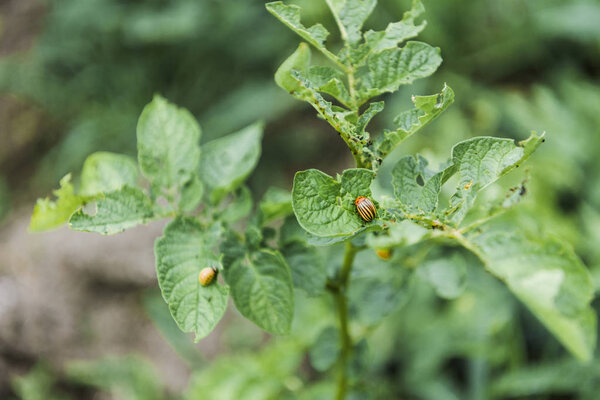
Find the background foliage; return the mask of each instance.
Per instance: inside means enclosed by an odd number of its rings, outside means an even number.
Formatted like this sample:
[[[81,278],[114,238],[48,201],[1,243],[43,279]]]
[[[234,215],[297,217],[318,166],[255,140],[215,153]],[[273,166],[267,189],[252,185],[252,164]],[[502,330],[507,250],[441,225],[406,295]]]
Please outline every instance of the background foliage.
[[[41,3],[38,22],[32,25],[30,46],[10,49],[7,43],[12,33],[10,15],[3,19],[2,42],[6,49],[0,62],[0,88],[3,100],[0,164],[0,215],[10,222],[13,210],[48,192],[67,171],[79,171],[86,156],[96,151],[116,151],[135,155],[135,125],[141,109],[157,92],[189,110],[202,124],[202,144],[261,119],[266,122],[262,157],[248,184],[256,201],[270,185],[289,189],[294,171],[314,166],[332,175],[351,164],[338,138],[308,107],[286,95],[273,83],[272,74],[299,41],[266,12],[261,1],[66,1]],[[447,81],[456,92],[456,101],[442,116],[389,157],[388,167],[403,156],[420,152],[437,163],[445,160],[454,142],[488,134],[522,140],[530,130],[547,131],[547,141],[527,163],[528,171],[490,190],[490,199],[527,178],[527,197],[506,219],[518,219],[531,236],[550,233],[571,244],[595,277],[596,289],[600,288],[600,210],[599,117],[600,5],[592,0],[529,2],[513,0],[503,1],[425,2],[427,26],[419,39],[441,48],[444,61],[437,75],[420,81],[386,100],[388,111],[372,123],[390,127],[397,110],[410,108],[410,95],[434,93]],[[384,288],[372,276],[390,267],[369,252],[359,254],[350,305],[359,323],[353,328],[364,335],[355,364],[356,377],[371,383],[364,389],[378,398],[469,399],[567,396],[593,400],[600,375],[597,358],[587,365],[577,364],[521,305],[497,282],[481,272],[473,257],[459,253],[465,267],[436,284],[441,267],[435,254],[415,275],[390,280]],[[212,363],[189,361],[195,371],[183,398],[311,398],[331,398],[331,386],[311,383],[336,360],[335,335],[328,302],[296,295],[296,320],[292,335],[258,344],[252,329],[236,330],[240,338]],[[0,392],[23,399],[46,398],[51,390],[57,398],[80,398],[76,393],[110,392],[125,399],[162,398],[152,365],[141,357],[73,362],[61,367],[28,362],[25,375]],[[381,0],[365,27],[381,29],[409,8],[408,2]],[[329,21],[328,30],[337,31],[323,1],[300,0],[307,21]],[[176,349],[187,345],[161,316],[162,310],[148,313]],[[306,254],[297,250],[304,244],[291,236],[285,245],[289,256]],[[382,183],[393,173],[383,165],[380,173]],[[308,352],[308,360],[297,357],[300,351]],[[369,310],[356,304],[369,303]]]

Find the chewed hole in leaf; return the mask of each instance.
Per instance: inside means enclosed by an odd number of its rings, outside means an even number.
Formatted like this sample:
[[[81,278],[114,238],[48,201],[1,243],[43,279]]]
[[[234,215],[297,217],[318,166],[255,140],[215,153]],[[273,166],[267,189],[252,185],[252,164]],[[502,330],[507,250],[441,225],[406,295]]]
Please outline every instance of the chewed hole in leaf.
[[[97,203],[95,200],[84,205],[82,208],[83,213],[90,216],[94,216],[97,214],[98,210]]]
[[[421,174],[420,174],[418,175],[417,175],[416,179],[416,183],[420,186],[424,186],[425,183],[423,178]]]

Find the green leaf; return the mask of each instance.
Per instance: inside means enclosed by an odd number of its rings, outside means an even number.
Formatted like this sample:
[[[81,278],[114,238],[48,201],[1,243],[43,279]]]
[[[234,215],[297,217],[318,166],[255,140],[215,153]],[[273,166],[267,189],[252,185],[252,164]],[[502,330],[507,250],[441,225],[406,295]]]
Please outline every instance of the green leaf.
[[[361,30],[362,26],[376,5],[378,0],[326,0],[338,24],[342,38],[351,44],[355,44],[361,40]]]
[[[338,70],[327,66],[311,66],[307,72],[307,78],[318,91],[331,95],[344,105],[350,107],[352,103],[352,100],[348,91],[344,83],[343,82],[345,78],[344,74]]]
[[[448,221],[455,224],[459,224],[473,205],[478,192],[523,163],[544,140],[544,134],[540,135],[533,133],[528,139],[517,144],[511,139],[488,137],[478,137],[456,144],[452,150],[452,166],[445,171],[443,178],[444,182],[453,174],[458,174],[458,183],[456,191],[450,199],[450,207],[446,212]]]
[[[89,361],[72,361],[67,364],[66,373],[70,380],[86,385],[96,387],[103,391],[111,393],[114,397],[124,400],[159,400],[164,398],[162,385],[154,366],[149,362],[137,356],[128,356],[124,357],[107,357],[102,359]]]
[[[252,195],[250,191],[246,186],[242,185],[239,189],[234,192],[234,197],[230,204],[227,205],[225,209],[221,212],[220,217],[221,220],[227,222],[234,222],[239,220],[249,215],[252,210]]]
[[[429,230],[409,220],[403,220],[396,223],[390,223],[388,229],[384,232],[370,233],[367,237],[367,245],[374,249],[388,249],[401,246],[404,247],[415,244],[422,240],[424,236],[428,234]]]
[[[573,355],[582,360],[591,360],[596,342],[596,314],[590,306],[594,290],[589,272],[577,257],[569,246],[557,239],[531,240],[517,233],[491,230],[486,232],[472,235],[462,240],[462,244],[476,254],[484,263],[488,271],[504,282],[508,287],[556,337]]]
[[[255,123],[235,133],[210,141],[203,146],[203,155],[201,159],[199,173],[204,182],[210,190],[210,198],[212,202],[217,203],[223,198],[225,194],[236,189],[249,175],[255,167],[261,154],[261,143],[263,128],[263,123]]]
[[[92,196],[97,194],[109,192],[120,189],[125,185],[133,187],[137,186],[137,181],[139,175],[137,165],[134,159],[125,155],[107,152],[96,152],[87,157],[84,163],[81,174],[81,184],[79,194],[83,196]]]
[[[415,108],[402,113],[395,118],[394,122],[398,128],[393,131],[386,130],[377,140],[375,145],[376,151],[382,159],[386,156],[402,142],[432,121],[454,102],[454,93],[450,87],[445,85],[440,93],[427,96],[413,96],[412,100],[415,105]]]
[[[326,49],[325,44],[326,39],[329,33],[321,24],[316,24],[308,28],[301,23],[301,15],[300,17],[301,8],[296,5],[286,5],[280,1],[268,3],[266,5],[267,10],[288,27],[295,32],[310,44],[320,51],[335,62],[338,62],[337,57]]]
[[[289,333],[293,316],[294,306],[292,279],[289,267],[279,253],[267,250],[260,250],[236,261],[225,269],[225,279],[231,287],[231,294],[238,310],[247,318],[266,331],[276,334],[285,334]]]
[[[53,389],[56,382],[56,378],[48,366],[42,362],[38,362],[28,371],[26,375],[12,377],[11,381],[11,385],[14,391],[19,397],[22,400],[65,400],[70,398],[63,395],[59,395],[55,394]]]
[[[352,112],[335,106],[324,98],[319,92],[319,87],[314,84],[310,79],[299,71],[293,70],[292,75],[302,85],[302,90],[297,92],[296,98],[309,102],[318,113],[324,119],[341,134],[342,139],[351,147],[351,149],[355,147],[350,138],[355,136],[355,125],[345,118],[351,116]]]
[[[369,51],[377,51],[396,47],[400,43],[416,36],[427,26],[425,21],[418,25],[415,25],[415,19],[423,13],[425,9],[421,1],[415,0],[410,11],[405,12],[401,21],[390,23],[384,31],[375,31],[369,30],[364,35],[366,44],[369,48]]]
[[[199,174],[194,174],[191,180],[187,182],[182,186],[178,203],[178,207],[183,211],[189,212],[195,210],[202,200],[204,192],[204,186],[198,175]]]
[[[443,172],[434,173],[427,168],[428,163],[426,159],[419,155],[415,157],[411,156],[405,157],[398,161],[392,171],[392,184],[394,188],[394,194],[399,203],[400,208],[407,213],[428,214],[433,212],[437,207]]]
[[[172,317],[167,304],[165,302],[158,288],[153,288],[143,294],[142,302],[145,312],[151,320],[154,327],[159,331],[161,335],[169,344],[181,359],[189,366],[193,369],[201,367],[207,360],[196,345],[189,340],[189,335],[181,331]]]
[[[293,214],[293,211],[291,201],[291,195],[289,191],[275,187],[270,187],[264,195],[259,205],[262,216],[262,223],[266,224],[271,221],[281,218],[287,217],[289,215]]]
[[[451,256],[424,261],[419,267],[417,271],[419,276],[431,285],[435,290],[438,296],[447,299],[454,299],[460,296],[464,291],[466,284],[466,266],[464,258],[455,253]]]
[[[291,381],[293,385],[301,383],[295,374],[303,358],[304,350],[295,340],[271,340],[258,352],[247,353],[237,352],[233,355],[229,354],[218,357],[205,368],[194,371],[190,381],[189,389],[183,398],[187,400],[211,399],[220,400],[236,400],[243,399],[260,400],[287,399],[290,392],[289,386]]]
[[[67,222],[71,216],[84,202],[84,198],[80,196],[75,195],[73,186],[70,182],[71,174],[68,174],[60,180],[60,189],[53,191],[57,199],[55,202],[47,198],[43,199],[38,199],[33,212],[29,227],[29,231],[36,232],[43,231],[57,227]]]
[[[523,398],[533,396],[551,395],[557,393],[579,393],[582,399],[595,399],[597,391],[597,381],[600,377],[600,364],[596,359],[591,363],[584,363],[571,359],[564,359],[556,361],[547,361],[543,363],[510,370],[495,380],[491,386],[491,392],[495,398]]]
[[[124,186],[119,190],[99,195],[94,202],[79,210],[72,215],[69,220],[69,227],[74,230],[99,233],[105,235],[112,235],[146,222],[153,217],[152,203],[148,197],[141,189]]]
[[[201,135],[201,130],[195,118],[186,110],[175,106],[159,95],[155,95],[152,102],[145,107],[140,116],[137,126],[137,138],[138,160],[142,173],[156,185],[169,189],[180,186],[189,181],[197,168],[200,156],[199,140]]]
[[[287,91],[293,94],[301,88],[300,84],[296,78],[292,76],[291,72],[294,70],[304,72],[308,70],[310,64],[311,54],[309,46],[305,43],[300,43],[296,51],[283,62],[275,73],[275,80],[278,86]]]
[[[281,251],[291,270],[294,286],[303,290],[310,296],[317,296],[322,294],[325,289],[327,278],[327,272],[324,264],[317,250],[303,242],[297,241],[293,241],[282,247]]]
[[[374,175],[372,171],[365,169],[349,169],[344,171],[341,178],[335,179],[317,169],[310,169],[296,173],[292,193],[292,205],[299,224],[307,231],[314,235],[324,237],[353,235],[361,230],[366,225],[356,211],[355,200],[358,196],[371,197],[370,185]]]
[[[365,111],[359,118],[356,125],[356,133],[361,136],[363,132],[364,133],[367,126],[370,122],[373,117],[379,113],[384,110],[384,102],[372,102],[369,106]],[[368,139],[368,137],[364,137],[364,139]]]
[[[311,365],[318,371],[325,371],[333,366],[337,360],[341,351],[340,341],[341,341],[339,330],[331,325],[322,330],[314,343],[309,350],[309,357]]]
[[[402,85],[410,84],[415,80],[429,76],[435,72],[443,60],[440,55],[440,50],[422,42],[410,41],[402,48],[397,48],[385,49],[371,54],[367,60],[368,74],[362,76],[362,86],[359,91],[359,104],[362,104],[370,98],[386,92],[394,92]]]
[[[383,318],[398,308],[408,297],[407,285],[410,281],[411,270],[390,262],[383,260],[376,256],[374,252],[361,252],[356,257],[355,267],[348,291],[348,296],[350,309],[356,316],[359,322],[367,326],[373,326],[381,322]]]
[[[211,250],[220,236],[212,229],[208,229],[192,218],[179,217],[171,222],[166,226],[162,237],[155,242],[155,256],[158,281],[163,297],[169,306],[170,311],[178,326],[185,332],[194,332],[197,341],[210,333],[222,317],[227,307],[229,288],[218,284],[215,280],[207,286],[202,286],[199,282],[199,274],[202,269],[209,267],[221,268],[218,258]]]

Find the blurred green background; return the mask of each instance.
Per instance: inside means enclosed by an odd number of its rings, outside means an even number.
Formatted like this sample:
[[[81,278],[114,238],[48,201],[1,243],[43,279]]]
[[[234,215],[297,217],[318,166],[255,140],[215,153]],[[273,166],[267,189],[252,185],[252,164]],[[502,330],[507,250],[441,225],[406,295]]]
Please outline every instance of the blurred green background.
[[[135,124],[142,108],[156,92],[191,111],[201,123],[204,142],[261,119],[267,122],[261,161],[249,183],[256,200],[270,186],[290,187],[294,171],[313,167],[332,174],[352,165],[343,143],[307,105],[297,101],[274,85],[273,73],[301,40],[266,12],[263,1],[201,0],[2,0],[0,8],[0,242],[0,398],[46,399],[53,398],[94,399],[97,391],[112,393],[115,399],[146,399],[172,397],[223,399],[304,398],[331,398],[328,384],[312,384],[320,376],[318,361],[292,357],[294,350],[309,348],[332,316],[325,301],[299,298],[295,333],[291,337],[271,341],[232,312],[224,327],[198,346],[174,328],[154,288],[150,239],[144,272],[151,277],[106,277],[99,267],[72,267],[92,285],[77,295],[88,296],[90,307],[76,312],[91,313],[104,298],[124,298],[144,330],[156,330],[158,339],[147,340],[136,351],[167,346],[180,373],[155,372],[161,356],[128,355],[131,338],[125,331],[104,343],[92,324],[81,323],[78,314],[52,319],[52,326],[70,325],[68,339],[37,348],[47,337],[29,298],[31,278],[58,297],[72,285],[53,282],[54,267],[88,262],[104,265],[101,257],[89,259],[88,242],[82,242],[54,262],[46,262],[40,247],[52,250],[77,236],[62,233],[56,244],[43,235],[31,240],[24,231],[35,197],[45,196],[65,173],[79,170],[87,154],[100,150],[135,154]],[[485,134],[524,140],[531,130],[548,132],[546,141],[515,180],[527,179],[528,197],[512,216],[531,231],[557,235],[572,245],[594,276],[596,287],[600,289],[600,4],[599,0],[432,0],[425,1],[428,26],[418,39],[440,47],[445,61],[437,74],[386,98],[386,111],[374,121],[375,131],[391,124],[391,118],[410,105],[410,95],[437,93],[445,81],[456,91],[456,103],[424,131],[406,142],[384,165],[380,176],[384,182],[395,157],[420,152],[441,163],[447,158],[454,142]],[[392,293],[393,313],[380,324],[365,323],[365,359],[358,360],[357,375],[367,383],[353,398],[460,399],[599,399],[600,361],[578,365],[543,327],[468,256],[465,289],[457,299],[443,300],[417,276],[410,279],[410,296]],[[365,27],[382,29],[411,6],[409,1],[381,0]],[[337,32],[323,0],[297,0],[307,24],[322,20],[331,32]],[[363,269],[378,268],[378,260],[364,254]],[[339,36],[334,33],[327,43],[339,48]],[[19,263],[33,253],[26,270]],[[301,324],[307,319],[315,323],[310,329]],[[197,371],[187,387],[191,370]],[[127,256],[136,259],[133,247]]]

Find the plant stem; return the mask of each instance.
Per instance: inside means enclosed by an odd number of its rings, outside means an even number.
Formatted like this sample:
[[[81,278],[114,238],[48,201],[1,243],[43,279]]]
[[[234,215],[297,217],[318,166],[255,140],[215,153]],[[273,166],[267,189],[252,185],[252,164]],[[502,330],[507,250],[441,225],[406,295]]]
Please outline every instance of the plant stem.
[[[338,315],[341,341],[341,350],[338,362],[339,373],[336,400],[344,400],[346,396],[348,384],[347,372],[348,364],[352,350],[352,341],[349,333],[348,324],[348,313],[347,288],[350,274],[355,256],[358,249],[348,240],[346,245],[343,263],[340,273],[338,283],[334,291],[334,295],[336,303]]]

